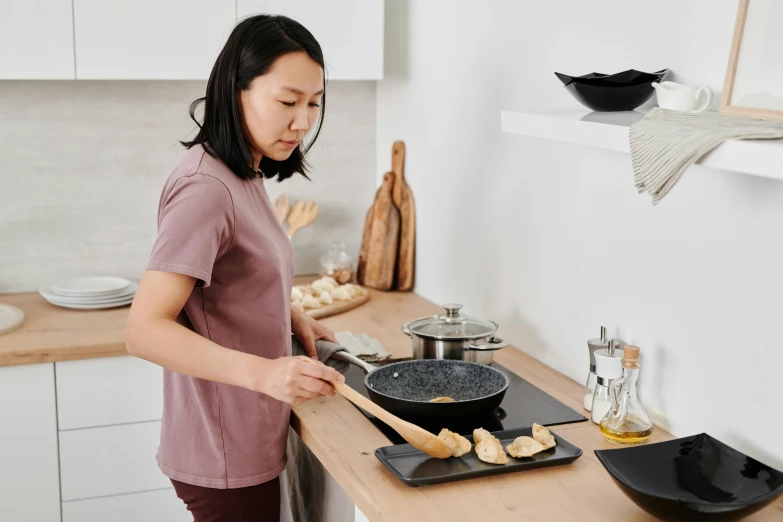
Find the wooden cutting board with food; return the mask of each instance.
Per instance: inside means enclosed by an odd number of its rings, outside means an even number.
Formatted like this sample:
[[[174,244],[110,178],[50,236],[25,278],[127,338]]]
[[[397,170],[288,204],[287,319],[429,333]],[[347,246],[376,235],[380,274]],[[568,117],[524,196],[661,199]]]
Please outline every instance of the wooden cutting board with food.
[[[368,290],[358,285],[350,283],[340,284],[331,277],[322,277],[307,285],[298,285],[293,287],[291,297],[291,306],[299,308],[315,319],[319,319],[341,313],[357,307],[370,299],[370,294]]]

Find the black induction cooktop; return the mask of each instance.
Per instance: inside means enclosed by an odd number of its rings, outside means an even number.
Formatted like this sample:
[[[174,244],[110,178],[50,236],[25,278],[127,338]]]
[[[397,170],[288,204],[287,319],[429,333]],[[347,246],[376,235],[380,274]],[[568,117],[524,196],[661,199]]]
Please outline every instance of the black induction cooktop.
[[[548,426],[585,421],[586,417],[573,410],[496,362],[492,362],[491,366],[505,373],[510,378],[510,384],[501,404],[495,411],[488,415],[452,420],[451,425],[445,426],[440,422],[436,425],[418,422],[421,427],[435,434],[439,433],[443,427],[464,435],[471,434],[475,428],[482,427],[489,431],[497,431],[528,427],[535,423]],[[369,399],[369,395],[364,385],[364,372],[352,364],[345,374],[346,384]],[[362,409],[358,408],[393,444],[401,444],[405,442],[397,433],[381,421]],[[396,362],[400,360],[390,361],[385,363]]]

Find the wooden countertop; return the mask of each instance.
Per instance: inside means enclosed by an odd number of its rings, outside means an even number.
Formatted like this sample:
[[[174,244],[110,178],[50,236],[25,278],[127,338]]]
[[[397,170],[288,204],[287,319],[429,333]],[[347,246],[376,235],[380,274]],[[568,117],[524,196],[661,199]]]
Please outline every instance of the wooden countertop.
[[[551,429],[583,450],[583,456],[569,465],[417,488],[405,486],[375,458],[374,449],[391,444],[346,398],[338,397],[313,401],[294,407],[292,423],[306,444],[367,517],[373,521],[402,521],[421,520],[445,522],[487,520],[603,521],[609,518],[626,522],[655,520],[630,501],[617,487],[594,455],[593,450],[618,447],[605,441],[591,421],[558,426]],[[26,312],[25,322],[20,329],[0,337],[0,366],[126,355],[123,339],[128,307],[103,311],[72,311],[50,305],[37,294],[0,295],[0,301],[20,307]],[[335,331],[348,330],[367,333],[377,339],[397,358],[411,357],[410,340],[400,330],[400,325],[412,319],[441,312],[438,306],[413,293],[387,293],[371,291],[372,297],[368,303],[348,312],[321,320]],[[507,368],[575,410],[582,412],[582,386],[513,347],[496,352],[495,359]],[[756,522],[770,522],[783,518],[782,499],[745,520]],[[650,442],[669,440],[673,436],[657,428]],[[298,278],[298,283],[310,278]]]

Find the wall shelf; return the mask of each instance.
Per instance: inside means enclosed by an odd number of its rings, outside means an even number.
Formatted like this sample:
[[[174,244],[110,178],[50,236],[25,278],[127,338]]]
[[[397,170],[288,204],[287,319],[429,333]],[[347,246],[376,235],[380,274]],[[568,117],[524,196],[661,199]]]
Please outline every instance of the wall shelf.
[[[635,111],[611,113],[564,110],[538,113],[528,112],[501,111],[501,130],[504,132],[582,145],[619,152],[629,153],[628,131],[630,126],[644,116],[644,112]],[[783,140],[729,140],[702,158],[697,164],[712,168],[737,172],[750,175],[783,180]]]

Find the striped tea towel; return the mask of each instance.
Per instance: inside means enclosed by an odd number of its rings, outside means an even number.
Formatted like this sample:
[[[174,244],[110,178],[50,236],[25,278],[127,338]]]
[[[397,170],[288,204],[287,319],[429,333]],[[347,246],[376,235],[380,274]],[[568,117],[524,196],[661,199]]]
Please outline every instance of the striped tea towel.
[[[727,139],[783,139],[783,123],[750,118],[724,116],[714,112],[686,113],[655,107],[641,120],[631,125],[629,133],[631,157],[636,189],[651,194],[654,205],[671,190],[687,168]]]
[[[357,334],[347,331],[342,331],[335,334],[340,344],[350,353],[367,362],[378,362],[387,359],[391,356],[377,340],[363,333]]]

